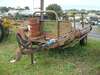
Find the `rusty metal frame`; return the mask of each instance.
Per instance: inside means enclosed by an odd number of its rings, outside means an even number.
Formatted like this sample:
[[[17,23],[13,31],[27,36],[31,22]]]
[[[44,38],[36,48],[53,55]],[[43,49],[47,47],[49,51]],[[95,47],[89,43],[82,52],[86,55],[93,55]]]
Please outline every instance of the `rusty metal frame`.
[[[58,16],[56,12],[52,10],[48,10],[46,11],[37,11],[33,13],[33,17],[34,17],[36,13],[41,13],[39,14],[44,13],[51,13],[55,14],[56,18],[57,26],[57,40],[59,40],[60,32],[60,21],[61,21]],[[40,20],[41,26],[40,27],[42,28],[42,24],[43,20],[42,19]],[[41,29],[41,34],[42,32],[42,31]]]

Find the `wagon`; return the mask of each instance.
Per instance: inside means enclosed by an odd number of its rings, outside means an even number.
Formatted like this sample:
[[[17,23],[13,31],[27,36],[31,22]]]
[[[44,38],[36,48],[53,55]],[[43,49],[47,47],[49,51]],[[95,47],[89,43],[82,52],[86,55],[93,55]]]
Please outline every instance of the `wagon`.
[[[77,43],[78,43],[79,41],[80,45],[84,45],[86,42],[88,33],[90,32],[92,28],[90,24],[85,25],[82,19],[82,23],[79,25],[80,27],[81,28],[77,29],[75,23],[73,26],[72,24],[69,20],[63,19],[61,20],[58,16],[56,12],[51,10],[47,10],[49,11],[40,11],[34,12],[33,16],[34,17],[29,20],[30,30],[30,38],[32,39],[33,45],[37,45],[42,47],[45,48],[51,48],[64,47],[62,48],[68,47],[72,47]],[[51,13],[55,15],[54,16],[57,18],[54,20],[48,19],[48,16],[47,18],[43,17],[45,15],[46,17],[47,13]]]

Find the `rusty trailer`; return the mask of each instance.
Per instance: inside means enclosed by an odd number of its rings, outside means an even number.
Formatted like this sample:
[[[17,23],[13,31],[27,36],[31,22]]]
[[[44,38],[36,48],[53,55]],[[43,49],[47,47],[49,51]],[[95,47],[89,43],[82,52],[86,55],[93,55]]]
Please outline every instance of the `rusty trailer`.
[[[61,46],[68,47],[73,46],[73,44],[77,44],[75,43],[80,42],[81,46],[82,45],[86,42],[88,33],[90,32],[92,28],[91,25],[86,25],[86,26],[82,24],[81,29],[77,29],[75,25],[75,23],[73,27],[72,24],[69,20],[60,20],[56,12],[49,10],[47,11],[38,11],[34,13],[33,18],[32,17],[29,21],[30,29],[30,38],[34,39],[33,40],[33,46],[35,42],[38,45],[42,44],[41,45],[41,46],[50,48],[63,47]],[[42,19],[38,16],[37,18],[37,15],[41,14],[41,13],[45,15],[44,13],[51,13],[55,15],[56,16],[56,20],[51,20],[43,19],[42,17]]]

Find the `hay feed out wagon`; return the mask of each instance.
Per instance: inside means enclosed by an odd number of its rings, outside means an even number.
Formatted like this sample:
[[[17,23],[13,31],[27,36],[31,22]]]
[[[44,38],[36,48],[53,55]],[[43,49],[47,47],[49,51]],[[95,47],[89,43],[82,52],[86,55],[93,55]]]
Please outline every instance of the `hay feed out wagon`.
[[[30,38],[32,38],[33,44],[34,46],[34,44],[38,45],[42,47],[54,48],[59,47],[68,47],[73,46],[78,42],[80,42],[81,46],[82,45],[86,43],[88,33],[90,32],[92,28],[91,25],[87,24],[88,25],[83,25],[83,23],[80,29],[78,29],[76,28],[75,23],[73,27],[72,24],[69,20],[60,20],[56,12],[49,10],[47,11],[38,11],[34,13],[33,18],[31,18],[29,22],[30,24],[29,23],[30,27]],[[55,15],[56,16],[56,20],[52,20],[48,19],[48,20],[43,18],[43,14],[44,15],[46,15],[46,13],[51,13]],[[38,16],[41,14],[42,16]],[[79,27],[81,25],[80,23]]]

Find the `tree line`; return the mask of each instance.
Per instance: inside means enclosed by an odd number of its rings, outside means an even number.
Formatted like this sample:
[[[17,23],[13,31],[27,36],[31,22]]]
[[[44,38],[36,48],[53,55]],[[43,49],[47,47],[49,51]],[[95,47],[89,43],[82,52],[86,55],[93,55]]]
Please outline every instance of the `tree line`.
[[[0,7],[0,12],[3,13],[8,12],[10,10],[29,10],[31,9],[27,6],[26,6],[23,8],[20,7],[16,8],[12,7],[8,7],[4,6],[6,7]]]

